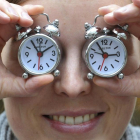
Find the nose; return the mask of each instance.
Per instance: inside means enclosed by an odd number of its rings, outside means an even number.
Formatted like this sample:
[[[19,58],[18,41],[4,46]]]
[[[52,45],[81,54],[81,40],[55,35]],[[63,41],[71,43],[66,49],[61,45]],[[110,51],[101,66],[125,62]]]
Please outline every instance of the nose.
[[[62,59],[60,67],[61,74],[59,78],[59,79],[56,80],[54,85],[55,93],[62,96],[67,96],[71,98],[77,98],[75,97],[80,96],[87,95],[90,91],[90,83],[88,79],[86,78],[86,74],[85,63],[84,63],[82,58],[81,57],[81,52],[80,54],[78,50],[76,53],[76,50],[71,52],[69,51],[70,52],[66,55],[65,59]]]

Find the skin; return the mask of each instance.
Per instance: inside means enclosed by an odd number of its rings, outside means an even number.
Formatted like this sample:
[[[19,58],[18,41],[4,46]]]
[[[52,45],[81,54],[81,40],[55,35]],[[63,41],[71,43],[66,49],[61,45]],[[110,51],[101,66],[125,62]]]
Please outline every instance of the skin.
[[[21,7],[16,5],[7,3],[8,2],[3,1],[6,6],[13,8],[16,13],[12,14],[5,11],[6,7],[0,10],[8,16],[6,17],[0,15],[0,31],[0,42],[1,48],[4,46],[2,50],[2,60],[0,63],[0,87],[0,99],[5,98],[4,101],[5,108],[10,125],[14,133],[19,140],[28,140],[32,139],[37,140],[86,140],[119,140],[123,134],[132,116],[135,107],[136,97],[140,97],[139,92],[139,68],[139,42],[137,38],[140,36],[138,32],[139,14],[139,8],[140,2],[135,0],[135,5],[128,0],[118,1],[114,0],[115,4],[107,7],[101,7],[114,3],[110,0],[104,0],[100,3],[98,0],[92,1],[90,0],[86,1],[82,0],[68,1],[40,0],[42,1],[33,0],[29,0],[21,4]],[[107,79],[94,76],[93,81],[86,78],[86,75],[89,71],[84,62],[82,55],[83,47],[86,42],[84,38],[85,31],[84,26],[85,22],[93,23],[94,18],[98,13],[104,16],[106,23],[102,20],[96,24],[101,27],[118,24],[122,24],[128,22],[130,26],[129,30],[132,34],[127,41],[123,41],[127,47],[128,55],[128,62],[123,72],[127,75],[123,80],[119,80],[115,77]],[[51,21],[57,18],[60,22],[61,37],[56,39],[60,43],[60,47],[62,50],[62,59],[58,68],[61,72],[61,76],[55,79],[51,74],[47,75],[32,77],[25,81],[21,77],[23,71],[18,63],[17,56],[18,48],[21,42],[15,41],[16,32],[14,26],[15,22],[25,27],[39,25],[43,26],[47,19],[42,16],[33,16],[33,21],[30,17],[26,17],[21,16],[22,11],[31,15],[36,15],[43,12],[43,11],[49,15]],[[49,114],[65,110],[71,110],[76,111],[82,109],[88,109],[92,110],[101,109],[105,111],[105,115],[95,129],[83,134],[76,134],[62,133],[55,130],[43,121],[41,117],[42,114]],[[119,8],[126,5],[130,6],[128,13],[117,11]],[[10,34],[4,35],[4,28],[8,30]],[[39,7],[38,4],[44,5]],[[110,15],[106,15],[109,13],[113,13]],[[127,16],[127,20],[123,18]],[[14,38],[9,40],[12,36]],[[36,4],[38,6],[32,6]]]

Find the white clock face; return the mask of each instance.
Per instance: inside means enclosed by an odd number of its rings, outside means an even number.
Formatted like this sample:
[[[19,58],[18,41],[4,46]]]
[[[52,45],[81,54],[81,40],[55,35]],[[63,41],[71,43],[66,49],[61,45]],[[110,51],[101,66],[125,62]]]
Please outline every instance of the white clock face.
[[[123,43],[118,39],[114,37],[108,36],[101,36],[90,43],[88,48],[87,51],[87,62],[89,67],[91,71],[92,72],[96,75],[98,75],[104,77],[111,77],[117,74],[122,70],[126,63],[127,59],[126,60],[127,54],[126,49]]]
[[[53,70],[55,69],[58,64],[60,59],[60,52],[58,46],[54,40],[53,40],[49,37],[43,34],[37,34],[29,37],[21,43],[19,50],[18,58],[21,66],[25,69],[25,71],[33,75],[43,74],[45,73],[49,73]]]

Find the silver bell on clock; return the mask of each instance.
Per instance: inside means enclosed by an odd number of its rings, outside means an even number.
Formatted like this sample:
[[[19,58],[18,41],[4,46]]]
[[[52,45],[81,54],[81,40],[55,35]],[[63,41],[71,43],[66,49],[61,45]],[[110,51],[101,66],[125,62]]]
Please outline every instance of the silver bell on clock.
[[[96,22],[98,17],[100,17],[100,15],[98,15],[95,17],[95,21],[93,25],[87,24],[89,23],[85,23],[86,34],[85,37],[87,39],[91,39],[90,43],[88,43],[87,47],[84,53],[84,58],[86,63],[88,67],[91,72],[87,74],[87,78],[89,79],[93,79],[94,75],[100,76],[101,77],[105,77],[107,78],[112,77],[117,75],[119,79],[123,79],[124,75],[121,71],[125,67],[127,60],[127,51],[125,46],[121,40],[122,39],[127,39],[127,37],[124,31],[127,31],[127,25],[123,27],[119,26],[118,27],[111,30],[109,28],[105,27],[102,29],[98,27],[94,26]]]
[[[59,22],[60,21],[56,20],[51,23],[47,14],[45,13],[43,13],[41,14],[46,16],[49,23],[49,24],[43,27],[48,34],[41,33],[41,27],[39,26],[35,27],[34,31],[35,33],[29,36],[28,35],[32,30],[33,29],[29,28],[24,32],[20,33],[19,31],[17,40],[24,38],[19,47],[18,56],[19,63],[21,67],[25,70],[25,73],[23,73],[22,77],[26,79],[27,77],[28,79],[28,74],[33,75],[40,75],[48,73],[54,72],[54,76],[58,76],[60,75],[60,71],[56,69],[60,61],[61,55],[59,47],[57,43],[52,37],[55,36],[60,36],[59,30],[58,28]],[[22,29],[23,28],[19,26],[15,26],[18,31]]]

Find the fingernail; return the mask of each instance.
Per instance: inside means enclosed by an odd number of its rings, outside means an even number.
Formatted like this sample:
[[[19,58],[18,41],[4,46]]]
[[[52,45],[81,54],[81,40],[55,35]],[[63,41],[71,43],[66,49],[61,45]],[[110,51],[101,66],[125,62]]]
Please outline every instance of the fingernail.
[[[10,19],[10,17],[1,11],[0,10],[0,15],[6,18]]]
[[[33,21],[31,17],[25,12],[22,12],[23,19],[24,18],[25,18],[29,20]]]
[[[12,7],[8,7],[8,12],[13,15],[15,16],[19,16],[18,15]]]
[[[113,17],[113,12],[106,14],[105,16]]]
[[[128,9],[126,7],[122,7],[117,10],[115,11],[118,12],[124,12]]]

